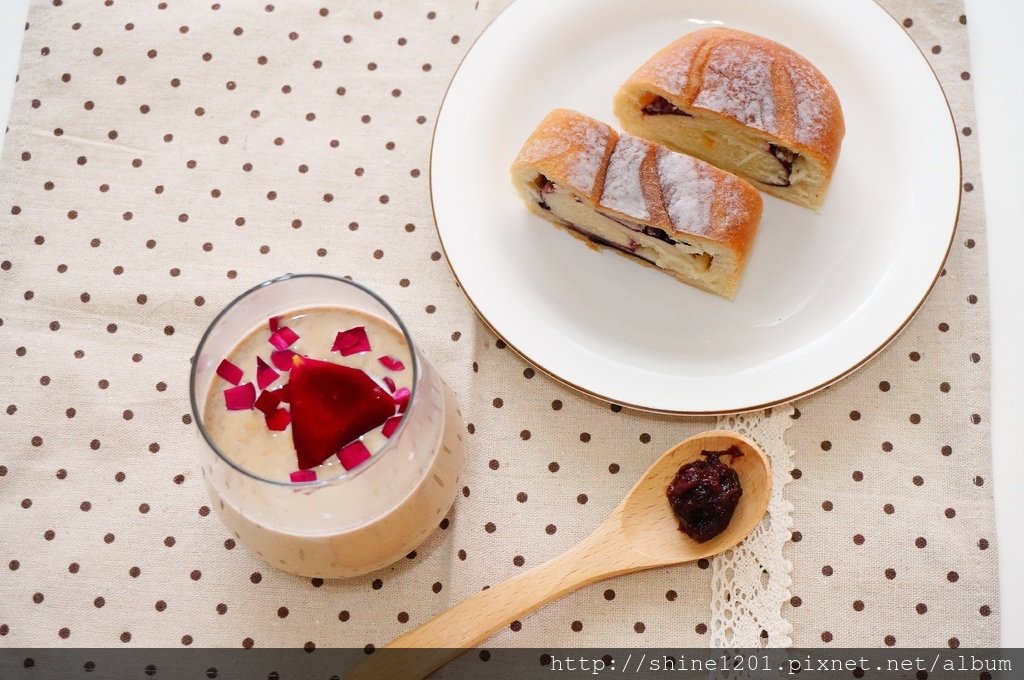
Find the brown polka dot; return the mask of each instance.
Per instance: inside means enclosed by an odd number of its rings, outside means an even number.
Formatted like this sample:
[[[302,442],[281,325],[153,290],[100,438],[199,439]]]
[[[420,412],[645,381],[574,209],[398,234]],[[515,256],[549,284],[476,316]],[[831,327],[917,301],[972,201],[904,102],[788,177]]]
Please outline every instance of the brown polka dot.
[[[827,576],[831,576],[834,572],[833,568],[829,565],[824,565],[821,570],[822,575]]]
[[[896,571],[892,568],[886,568],[884,572],[885,576],[888,580],[893,580],[896,576]]]
[[[525,563],[525,558],[521,555],[516,555],[513,559],[513,564],[518,567],[522,567]]]
[[[633,627],[634,631],[639,634],[644,633],[645,629],[645,624],[642,622],[636,622]]]

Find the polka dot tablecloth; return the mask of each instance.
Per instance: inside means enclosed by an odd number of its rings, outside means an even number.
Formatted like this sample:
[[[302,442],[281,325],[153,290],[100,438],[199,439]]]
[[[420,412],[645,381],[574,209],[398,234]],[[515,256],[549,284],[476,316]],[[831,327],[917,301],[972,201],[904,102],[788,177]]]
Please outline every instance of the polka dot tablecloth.
[[[7,646],[378,646],[473,592],[551,558],[590,533],[661,450],[715,422],[640,414],[573,393],[518,358],[477,321],[446,265],[431,221],[427,154],[438,107],[457,63],[505,1],[275,2],[248,0],[37,0],[32,6],[0,173],[0,410],[0,644]],[[913,3],[891,0],[885,4],[924,50],[950,96],[964,153],[963,213],[947,271],[913,325],[877,360],[841,384],[796,404],[787,438],[796,451],[787,495],[794,505],[791,597],[783,609],[796,645],[990,645],[998,643],[998,600],[988,432],[988,320],[985,242],[964,19],[959,2]],[[468,425],[469,461],[455,507],[427,543],[394,566],[361,578],[327,583],[276,572],[235,543],[208,507],[197,464],[199,438],[188,407],[188,360],[211,318],[233,297],[261,280],[289,271],[321,271],[358,278],[392,302],[459,397]],[[498,633],[494,646],[707,645],[713,568],[705,562],[638,574],[584,589]]]

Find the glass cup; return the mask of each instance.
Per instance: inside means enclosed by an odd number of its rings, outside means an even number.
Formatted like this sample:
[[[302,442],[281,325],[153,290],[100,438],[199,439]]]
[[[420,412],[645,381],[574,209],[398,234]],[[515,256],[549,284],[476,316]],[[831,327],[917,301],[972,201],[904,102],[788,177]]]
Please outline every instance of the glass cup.
[[[355,576],[379,569],[399,559],[418,546],[441,521],[454,500],[464,461],[463,423],[454,395],[412,340],[400,318],[384,300],[360,284],[325,274],[286,275],[260,284],[236,298],[213,321],[200,341],[193,362],[190,388],[193,417],[206,443],[200,450],[201,471],[212,505],[232,535],[271,565],[307,577],[335,578]],[[343,308],[370,316],[400,331],[411,355],[413,380],[407,410],[397,430],[371,458],[348,472],[339,467],[337,476],[300,483],[263,477],[239,465],[218,444],[218,433],[209,431],[205,413],[219,363],[257,327],[265,327],[268,319],[303,308]]]

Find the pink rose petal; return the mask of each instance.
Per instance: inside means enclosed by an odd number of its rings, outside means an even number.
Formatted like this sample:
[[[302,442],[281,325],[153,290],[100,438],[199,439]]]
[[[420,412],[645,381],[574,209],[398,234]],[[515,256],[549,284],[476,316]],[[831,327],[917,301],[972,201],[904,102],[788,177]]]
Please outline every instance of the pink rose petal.
[[[280,323],[281,317],[279,316],[269,317],[268,323],[270,332],[274,333],[278,331],[280,327]]]
[[[290,371],[293,365],[293,357],[297,354],[290,350],[284,349],[286,350],[276,351],[271,354],[271,361],[276,368],[281,371]]]
[[[290,481],[294,483],[301,483],[315,481],[317,480],[317,473],[313,470],[299,470],[294,472],[290,473]]]
[[[394,393],[396,390],[396,385],[394,381],[389,376],[384,376],[382,380],[388,388],[390,392]]]
[[[250,381],[240,386],[229,388],[224,391],[226,406],[228,410],[249,410],[253,408],[256,398],[256,390],[254,385]]]
[[[289,388],[287,383],[275,391],[280,393],[281,402],[286,403],[291,403]]]
[[[297,341],[299,337],[294,331],[287,327],[281,327],[271,335],[268,341],[278,350],[285,350]]]
[[[356,440],[342,448],[338,453],[338,457],[343,466],[346,470],[350,470],[367,460],[371,457],[370,451],[361,440]]]
[[[267,416],[273,414],[283,400],[282,395],[284,388],[280,388],[275,390],[264,390],[256,400],[254,406]]]
[[[265,416],[266,425],[270,431],[282,431],[286,429],[291,421],[290,413],[285,409],[278,409],[271,414]]]
[[[343,356],[348,356],[354,354],[371,351],[371,347],[368,338],[365,327],[359,326],[338,333],[332,347],[332,351],[337,351]]]
[[[280,374],[268,365],[261,357],[257,357],[257,386],[262,390],[279,378]]]
[[[238,385],[244,375],[242,369],[224,358],[216,370],[216,372],[220,377],[234,385]]]
[[[393,397],[398,407],[398,413],[404,413],[407,409],[409,400],[411,396],[411,391],[407,388],[404,387],[399,389],[394,393]]]
[[[388,355],[380,356],[378,360],[384,367],[392,371],[396,371],[396,372],[404,370],[405,366],[402,361]]]
[[[389,418],[384,424],[382,430],[382,434],[389,439],[397,429],[402,420],[403,416],[401,415],[397,415]]]

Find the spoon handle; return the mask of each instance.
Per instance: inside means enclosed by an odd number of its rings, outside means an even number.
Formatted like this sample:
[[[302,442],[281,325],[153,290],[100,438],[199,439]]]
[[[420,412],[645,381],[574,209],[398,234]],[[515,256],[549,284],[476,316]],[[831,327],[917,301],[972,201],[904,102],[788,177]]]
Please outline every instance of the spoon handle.
[[[565,553],[529,571],[473,595],[453,607],[398,638],[384,648],[388,650],[401,649],[406,651],[385,653],[369,657],[345,674],[346,680],[401,678],[405,680],[420,680],[467,649],[476,645],[517,618],[585,585],[614,576],[654,566],[646,563],[632,552],[617,535],[606,535],[599,531]]]

